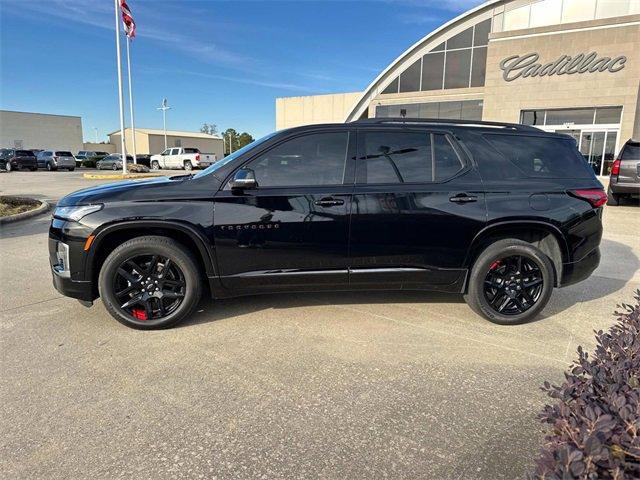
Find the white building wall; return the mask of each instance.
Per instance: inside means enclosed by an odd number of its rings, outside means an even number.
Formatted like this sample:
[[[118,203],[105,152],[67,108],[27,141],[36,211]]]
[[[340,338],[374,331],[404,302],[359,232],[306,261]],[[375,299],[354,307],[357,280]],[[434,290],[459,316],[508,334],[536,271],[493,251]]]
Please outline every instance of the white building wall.
[[[75,153],[83,149],[83,138],[81,121],[80,117],[0,110],[0,147],[11,148],[30,148],[68,150]]]

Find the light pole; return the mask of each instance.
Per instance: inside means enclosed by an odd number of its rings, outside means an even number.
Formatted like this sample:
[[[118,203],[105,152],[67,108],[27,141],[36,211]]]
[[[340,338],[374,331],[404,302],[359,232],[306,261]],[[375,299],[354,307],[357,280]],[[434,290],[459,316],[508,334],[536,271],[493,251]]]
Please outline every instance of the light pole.
[[[97,127],[93,127],[95,139],[95,142],[97,145],[98,141],[98,131]]]
[[[163,121],[164,141],[164,145],[165,151],[167,148],[167,144],[166,123],[166,111],[172,108],[168,106],[168,103],[166,98],[164,98],[162,102],[162,103],[161,107],[158,107],[157,110],[162,110],[163,116]]]

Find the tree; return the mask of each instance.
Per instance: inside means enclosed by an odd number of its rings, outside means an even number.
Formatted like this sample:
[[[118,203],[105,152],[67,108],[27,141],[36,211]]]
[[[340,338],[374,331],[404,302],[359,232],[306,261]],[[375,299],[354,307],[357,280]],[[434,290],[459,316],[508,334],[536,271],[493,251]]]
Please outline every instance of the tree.
[[[202,127],[200,128],[200,132],[211,135],[216,135],[217,133],[217,125],[215,124],[211,124],[203,123]]]
[[[245,132],[239,133],[233,128],[229,128],[220,134],[223,136],[225,144],[225,156],[253,142],[254,138],[249,133]]]

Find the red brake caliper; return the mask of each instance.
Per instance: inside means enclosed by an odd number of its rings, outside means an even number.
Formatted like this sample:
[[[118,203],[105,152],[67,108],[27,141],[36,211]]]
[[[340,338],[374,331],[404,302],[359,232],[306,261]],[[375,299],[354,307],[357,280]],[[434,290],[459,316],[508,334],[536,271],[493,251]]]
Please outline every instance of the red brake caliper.
[[[490,271],[493,270],[497,269],[501,264],[500,260],[496,260],[490,265],[489,269]]]
[[[133,309],[132,312],[134,318],[141,320],[146,320],[148,319],[146,311],[142,309]]]

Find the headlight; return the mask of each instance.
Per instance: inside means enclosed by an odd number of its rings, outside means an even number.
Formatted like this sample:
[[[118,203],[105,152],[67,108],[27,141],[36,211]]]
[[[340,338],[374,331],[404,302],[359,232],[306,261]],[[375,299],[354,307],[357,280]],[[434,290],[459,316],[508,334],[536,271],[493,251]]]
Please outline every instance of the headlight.
[[[87,215],[97,212],[103,208],[102,203],[97,205],[76,206],[64,207],[59,207],[54,210],[53,216],[57,218],[75,221],[78,221]]]

